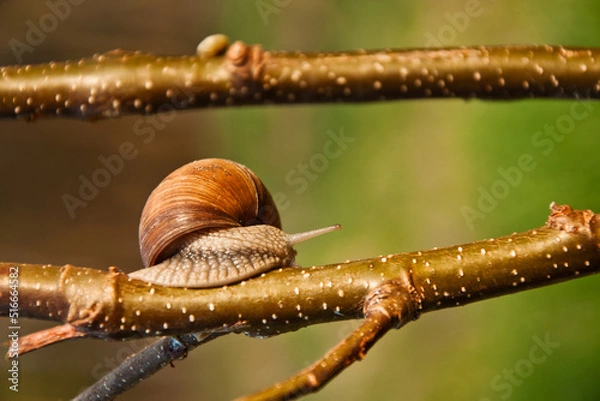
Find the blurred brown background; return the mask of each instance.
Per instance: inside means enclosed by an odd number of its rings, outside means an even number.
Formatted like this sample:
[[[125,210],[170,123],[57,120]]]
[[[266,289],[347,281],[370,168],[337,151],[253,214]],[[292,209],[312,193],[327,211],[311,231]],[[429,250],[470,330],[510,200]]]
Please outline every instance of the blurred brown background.
[[[529,101],[494,103],[436,100],[354,105],[329,105],[184,111],[156,132],[156,138],[146,145],[132,132],[138,116],[94,123],[74,121],[0,122],[0,260],[105,267],[115,265],[128,272],[140,268],[136,225],[147,195],[164,176],[187,161],[207,157],[225,157],[248,165],[264,180],[272,192],[285,194],[291,203],[281,212],[286,230],[295,232],[340,222],[345,230],[298,246],[300,263],[310,265],[453,244],[502,235],[543,225],[551,201],[600,211],[598,156],[600,113],[598,104],[545,154],[533,142],[537,133],[570,113],[572,101]],[[397,1],[182,1],[170,3],[151,1],[82,2],[71,6],[67,14],[33,51],[22,55],[24,63],[73,59],[117,48],[172,54],[193,53],[198,42],[211,33],[221,33],[271,49],[329,50],[440,45],[530,43],[600,46],[600,6],[592,2],[556,1]],[[382,340],[362,362],[352,367],[311,399],[380,400],[554,400],[599,400],[597,373],[600,368],[599,277],[594,277],[429,315]],[[120,397],[124,400],[226,400],[258,389],[301,370],[351,331],[356,322],[318,326],[264,341],[233,335],[209,344]],[[11,393],[1,372],[0,400],[67,400],[146,342],[117,343],[82,340],[55,345],[20,358],[20,393]],[[25,2],[0,0],[0,66],[18,63],[9,45],[12,38],[24,42],[30,23],[37,25],[61,1]],[[82,176],[89,178],[101,165],[99,158],[115,154],[123,142],[132,141],[139,153],[72,219],[61,197],[77,193]],[[465,206],[476,207],[480,189],[488,189],[501,178],[497,169],[512,166],[523,153],[531,154],[537,166],[481,220],[469,223],[461,213]],[[302,191],[285,177],[322,151],[330,130],[356,139]],[[522,365],[536,339],[548,336],[560,345],[546,361],[509,383],[503,372]],[[46,323],[22,320],[22,334],[50,326]]]

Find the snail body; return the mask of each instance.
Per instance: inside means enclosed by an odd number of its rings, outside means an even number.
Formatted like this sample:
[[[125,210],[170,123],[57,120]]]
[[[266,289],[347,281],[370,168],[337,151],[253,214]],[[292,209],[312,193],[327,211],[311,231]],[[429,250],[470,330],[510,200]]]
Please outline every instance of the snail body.
[[[140,250],[146,268],[130,273],[129,277],[168,287],[206,288],[232,284],[276,268],[295,265],[295,243],[341,228],[337,225],[299,234],[289,235],[281,230],[280,218],[273,199],[258,177],[243,165],[223,159],[205,159],[185,165],[167,176],[151,194],[142,213],[140,225]]]

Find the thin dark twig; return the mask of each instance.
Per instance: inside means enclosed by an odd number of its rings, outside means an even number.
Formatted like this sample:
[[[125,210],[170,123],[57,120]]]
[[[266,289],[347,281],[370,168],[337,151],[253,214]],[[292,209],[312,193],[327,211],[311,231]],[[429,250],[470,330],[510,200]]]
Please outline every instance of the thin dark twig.
[[[164,337],[123,361],[120,365],[76,397],[72,401],[86,401],[90,400],[101,401],[112,400],[118,395],[133,387],[177,359],[184,359],[189,352],[200,345],[208,342],[222,335],[210,333],[208,334],[191,334],[175,337]]]

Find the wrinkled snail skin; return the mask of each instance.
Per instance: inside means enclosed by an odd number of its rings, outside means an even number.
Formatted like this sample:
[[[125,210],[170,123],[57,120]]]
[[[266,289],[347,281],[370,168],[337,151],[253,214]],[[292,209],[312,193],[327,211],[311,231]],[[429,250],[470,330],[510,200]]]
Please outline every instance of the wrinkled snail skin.
[[[251,226],[209,230],[205,232],[191,234],[187,236],[180,251],[170,258],[157,265],[131,273],[129,276],[144,281],[169,287],[180,287],[203,288],[232,284],[276,268],[295,265],[296,251],[292,248],[296,243],[341,228],[337,225],[300,234],[289,235],[275,227],[267,225]]]
[[[298,234],[289,235],[281,230],[280,219],[272,197],[259,179],[246,167],[231,161],[220,159],[205,159],[187,164],[166,177],[151,194],[144,208],[140,224],[140,251],[146,268],[130,273],[128,277],[168,287],[208,288],[234,284],[276,268],[296,265],[294,244],[342,228],[337,225]]]

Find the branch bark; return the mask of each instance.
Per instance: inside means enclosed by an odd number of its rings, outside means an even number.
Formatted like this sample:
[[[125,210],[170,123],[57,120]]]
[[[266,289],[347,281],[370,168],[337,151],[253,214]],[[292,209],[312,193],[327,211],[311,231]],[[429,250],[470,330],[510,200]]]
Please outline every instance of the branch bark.
[[[138,52],[115,50],[85,59],[34,65],[0,67],[0,118],[21,118],[31,120],[40,117],[66,117],[94,120],[132,114],[150,114],[184,109],[249,105],[380,101],[421,98],[446,98],[515,99],[536,97],[545,98],[579,98],[598,99],[600,95],[600,49],[541,45],[527,46],[464,47],[443,49],[387,50],[311,53],[265,51],[258,45],[247,45],[239,41],[232,44],[223,55],[160,56]]]
[[[81,337],[112,339],[129,339],[149,336],[203,334],[192,342],[173,339],[164,339],[130,359],[79,397],[107,400],[137,383],[187,352],[186,344],[194,346],[231,332],[260,337],[272,336],[313,324],[345,319],[365,318],[365,322],[345,340],[312,366],[292,378],[244,399],[251,400],[290,399],[318,390],[350,364],[363,357],[373,344],[392,327],[399,328],[423,313],[465,304],[597,273],[600,269],[600,215],[588,210],[574,210],[569,207],[551,204],[551,213],[545,226],[521,233],[452,247],[391,255],[333,265],[307,268],[282,268],[232,286],[208,289],[166,288],[132,279],[112,266],[108,272],[79,267],[0,263],[0,314],[5,315],[16,302],[20,316],[59,321],[65,324],[20,338],[17,356],[55,342]],[[142,363],[143,369],[130,367]]]
[[[49,343],[37,341],[30,345],[26,336],[21,339],[21,354],[36,348],[35,344],[46,345],[59,340],[83,336],[106,339],[123,339],[169,335],[181,335],[196,332],[226,333],[233,332],[259,337],[267,337],[298,329],[312,324],[364,317],[363,304],[370,293],[385,283],[396,280],[408,274],[412,284],[409,290],[421,313],[452,307],[596,273],[600,268],[599,226],[600,215],[552,204],[552,213],[544,227],[503,237],[456,246],[307,268],[282,268],[232,286],[208,289],[168,288],[132,279],[113,267],[108,272],[87,268],[60,266],[1,263],[0,315],[7,315],[9,301],[9,271],[18,271],[18,299],[20,316],[64,322],[70,329],[58,325],[57,332],[48,332],[46,336],[57,334]]]

